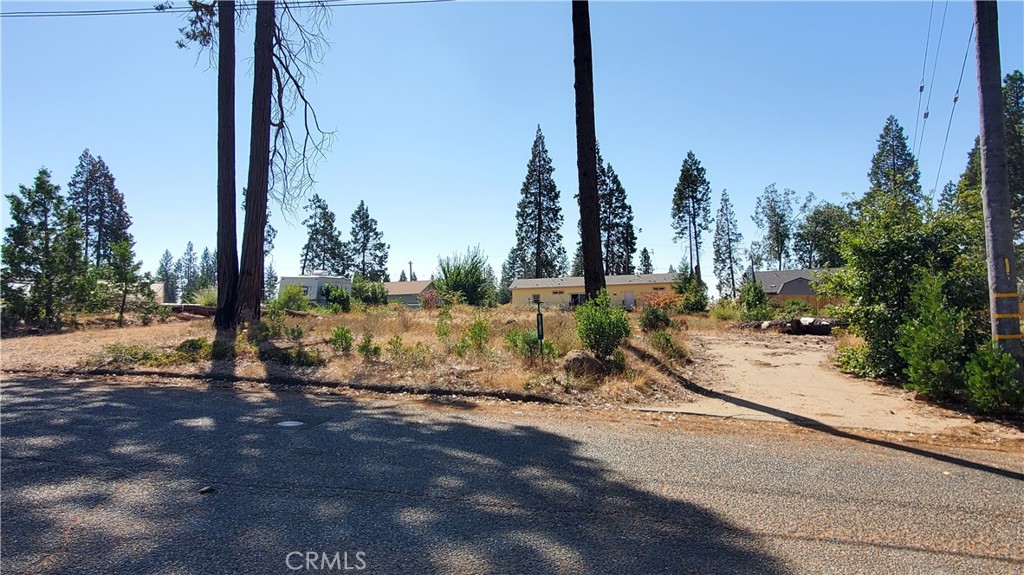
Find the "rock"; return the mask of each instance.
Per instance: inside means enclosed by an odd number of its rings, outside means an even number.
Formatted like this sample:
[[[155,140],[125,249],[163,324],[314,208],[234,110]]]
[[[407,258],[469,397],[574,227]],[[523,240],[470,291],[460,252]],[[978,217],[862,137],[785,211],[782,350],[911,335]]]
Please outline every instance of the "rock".
[[[581,350],[572,350],[567,354],[563,363],[563,369],[568,375],[578,378],[590,378],[603,376],[606,372],[604,364],[599,360]]]

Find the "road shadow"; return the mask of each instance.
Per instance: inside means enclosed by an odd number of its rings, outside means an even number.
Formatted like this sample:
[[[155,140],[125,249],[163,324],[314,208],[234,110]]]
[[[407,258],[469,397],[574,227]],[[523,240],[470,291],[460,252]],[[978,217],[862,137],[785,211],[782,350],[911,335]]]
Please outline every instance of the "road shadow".
[[[431,414],[400,404],[358,402],[339,396],[312,397],[297,393],[255,394],[165,386],[68,385],[41,378],[4,381],[2,464],[3,499],[2,568],[4,572],[207,573],[290,573],[298,552],[345,553],[351,567],[361,551],[366,573],[519,573],[544,574],[636,573],[785,573],[761,539],[697,505],[639,489],[584,453],[587,447],[574,439],[529,426],[470,419],[464,411]],[[279,427],[283,421],[300,421],[301,427]]]
[[[661,373],[669,377],[682,387],[701,396],[720,400],[741,407],[776,417],[798,426],[819,431],[833,436],[904,452],[967,468],[985,472],[1024,482],[1024,473],[1004,469],[946,454],[898,443],[866,437],[831,426],[818,420],[706,388],[692,381],[649,352],[628,343],[623,347],[639,359],[655,367]]]

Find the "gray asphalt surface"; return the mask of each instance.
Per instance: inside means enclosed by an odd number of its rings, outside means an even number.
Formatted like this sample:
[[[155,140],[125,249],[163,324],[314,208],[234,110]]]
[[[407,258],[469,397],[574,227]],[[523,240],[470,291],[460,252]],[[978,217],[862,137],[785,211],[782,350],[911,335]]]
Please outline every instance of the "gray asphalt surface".
[[[307,396],[297,393],[253,394],[163,386],[138,387],[67,383],[41,379],[9,379],[2,384],[0,460],[2,573],[131,573],[206,574],[233,573],[517,573],[1024,573],[1024,465],[1019,454],[973,451],[903,450],[894,445],[875,445],[822,433],[801,439],[750,434],[704,433],[531,413],[531,405],[504,409],[428,409],[412,401]],[[277,426],[282,420],[304,421],[298,429]]]

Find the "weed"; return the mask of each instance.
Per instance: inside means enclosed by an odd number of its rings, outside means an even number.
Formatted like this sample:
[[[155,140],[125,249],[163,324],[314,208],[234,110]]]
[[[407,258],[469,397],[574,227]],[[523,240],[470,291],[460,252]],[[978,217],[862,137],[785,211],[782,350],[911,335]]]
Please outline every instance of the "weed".
[[[358,346],[357,350],[365,362],[375,361],[380,358],[382,350],[380,345],[374,343],[372,334],[369,332],[364,332],[363,336]]]
[[[281,365],[299,367],[317,367],[326,365],[326,360],[318,350],[314,348],[308,348],[304,346],[287,349],[280,349],[264,350],[259,353],[259,357],[261,361],[277,363]]]
[[[712,318],[724,321],[737,321],[740,317],[740,311],[733,299],[721,299],[710,309],[709,314]]]
[[[304,331],[301,326],[289,326],[284,329],[285,335],[292,339],[296,341],[300,341],[304,335]]]
[[[639,321],[642,331],[647,332],[657,331],[667,328],[670,324],[670,319],[667,312],[663,309],[654,307],[646,307],[642,313]]]
[[[668,331],[661,330],[651,334],[650,340],[651,346],[669,360],[682,359],[688,359],[690,355],[685,346],[677,343],[673,337]]]
[[[467,329],[466,338],[470,347],[479,352],[484,351],[486,345],[490,338],[490,332],[489,325],[486,319],[478,315]]]
[[[344,326],[336,326],[333,331],[329,343],[335,351],[340,351],[345,355],[349,355],[351,351],[354,340],[351,330]]]

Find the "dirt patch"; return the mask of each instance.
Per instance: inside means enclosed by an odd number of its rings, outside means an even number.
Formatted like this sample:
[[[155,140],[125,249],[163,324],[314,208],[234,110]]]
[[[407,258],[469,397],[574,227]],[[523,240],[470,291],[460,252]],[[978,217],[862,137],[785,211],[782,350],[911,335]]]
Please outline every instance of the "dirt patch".
[[[927,435],[950,435],[970,437],[973,442],[1024,440],[1024,432],[990,422],[981,422],[968,415],[916,400],[913,393],[871,381],[854,378],[841,373],[831,365],[829,357],[834,351],[834,339],[824,336],[794,336],[740,332],[726,334],[690,332],[690,340],[700,362],[710,367],[693,378],[693,383],[709,391],[692,402],[669,407],[652,407],[657,410],[700,414],[728,418],[795,423],[802,426],[865,429]]]

